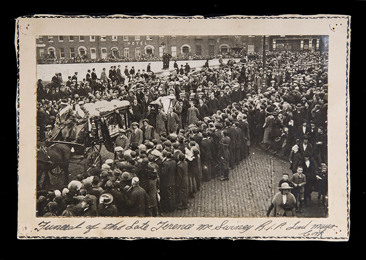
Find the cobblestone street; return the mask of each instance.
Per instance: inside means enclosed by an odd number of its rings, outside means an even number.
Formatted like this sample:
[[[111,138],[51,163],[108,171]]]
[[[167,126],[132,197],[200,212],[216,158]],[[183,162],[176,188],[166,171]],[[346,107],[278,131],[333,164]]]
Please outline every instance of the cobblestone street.
[[[267,209],[271,202],[273,196],[278,190],[278,183],[284,172],[291,173],[289,169],[289,163],[283,160],[268,154],[259,148],[251,148],[249,157],[229,172],[229,181],[221,181],[216,178],[208,182],[204,182],[199,192],[197,192],[195,198],[190,200],[189,208],[185,210],[177,210],[173,212],[164,214],[165,217],[265,217]],[[325,217],[325,211],[317,204],[315,191],[312,195],[312,200],[304,211],[299,217]]]

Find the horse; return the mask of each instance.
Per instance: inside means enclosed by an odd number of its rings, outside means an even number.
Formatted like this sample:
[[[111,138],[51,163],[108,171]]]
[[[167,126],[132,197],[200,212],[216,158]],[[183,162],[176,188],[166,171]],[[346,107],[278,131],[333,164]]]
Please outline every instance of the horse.
[[[64,185],[68,185],[69,173],[70,175],[69,168],[69,164],[72,154],[71,150],[67,145],[63,144],[56,143],[48,147],[43,146],[41,143],[37,149],[37,171],[39,178],[44,178],[43,185],[39,184],[39,188],[45,188],[46,184],[50,184],[49,176],[48,174],[50,173],[57,168],[61,169],[64,175]],[[44,176],[41,175],[44,174]]]

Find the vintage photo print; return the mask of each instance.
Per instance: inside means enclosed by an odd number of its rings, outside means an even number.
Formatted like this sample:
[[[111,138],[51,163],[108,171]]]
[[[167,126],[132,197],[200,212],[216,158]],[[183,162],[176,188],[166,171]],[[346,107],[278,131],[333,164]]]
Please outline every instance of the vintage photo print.
[[[348,241],[350,229],[349,111],[348,87],[350,44],[350,17],[337,15],[231,16],[207,18],[200,17],[124,16],[96,17],[37,15],[17,18],[15,43],[19,70],[17,91],[19,176],[18,189],[18,239],[75,238],[106,238],[129,239],[153,238],[170,239],[216,238],[274,240],[317,240]]]

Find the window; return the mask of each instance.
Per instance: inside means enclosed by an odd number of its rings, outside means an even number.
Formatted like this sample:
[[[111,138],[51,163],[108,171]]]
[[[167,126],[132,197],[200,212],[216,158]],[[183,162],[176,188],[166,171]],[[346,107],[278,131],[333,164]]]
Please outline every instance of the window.
[[[224,47],[221,47],[221,53],[227,53],[228,52],[228,48],[226,46],[222,46]]]
[[[117,41],[117,36],[112,36],[112,41]]]
[[[160,35],[159,38],[162,39],[165,37],[162,35]]]
[[[175,46],[171,46],[171,53],[172,57],[176,57],[177,55],[177,47]]]
[[[140,41],[140,36],[135,36],[135,41]]]
[[[224,54],[228,52],[230,48],[230,46],[226,44],[222,44],[222,46],[221,44],[219,48],[220,52],[220,53]]]
[[[48,40],[49,42],[53,42],[53,36],[48,36]]]
[[[202,55],[202,46],[200,45],[196,45],[196,55]]]
[[[107,49],[105,48],[101,48],[101,58],[103,59],[107,58]]]
[[[124,56],[125,58],[129,58],[129,48],[124,48]]]
[[[59,42],[63,42],[64,40],[64,36],[58,36],[58,40]]]
[[[135,57],[136,59],[140,59],[141,55],[141,52],[140,47],[136,47],[135,50]]]
[[[69,36],[69,41],[72,42],[74,41],[74,36]]]
[[[44,36],[39,36],[38,39],[39,43],[43,43],[44,42],[43,37]]]
[[[146,36],[146,40],[152,40],[152,36]]]
[[[91,42],[95,42],[95,36],[89,36],[89,41]]]
[[[103,42],[107,41],[106,40],[106,36],[100,36],[100,40]]]
[[[70,49],[70,58],[75,58],[75,49],[76,48],[72,47]]]
[[[65,58],[65,50],[62,46],[60,49],[60,58],[63,59]]]
[[[151,55],[153,52],[152,48],[151,47],[147,47],[149,48],[146,48],[146,54],[147,54]]]
[[[85,37],[83,36],[79,36],[79,42],[84,42],[85,41]]]
[[[181,47],[181,53],[183,54],[187,54],[191,51],[191,47],[187,44],[186,44],[182,46]]]
[[[154,47],[152,45],[148,45],[146,46],[145,47],[145,54],[150,55],[154,55]]]
[[[49,47],[48,50],[48,54],[50,58],[56,58],[55,52],[55,48],[53,47]]]
[[[43,49],[39,49],[39,56],[41,57],[45,56],[44,55],[45,50]]]
[[[176,35],[172,35],[171,38],[174,39],[176,38]]]
[[[182,52],[186,54],[187,53],[189,53],[189,47],[185,46],[183,47],[182,48]]]
[[[127,36],[123,36],[123,41],[128,41],[129,39],[129,37]]]
[[[96,60],[96,49],[94,48],[90,48],[90,58],[94,60],[95,58]]]

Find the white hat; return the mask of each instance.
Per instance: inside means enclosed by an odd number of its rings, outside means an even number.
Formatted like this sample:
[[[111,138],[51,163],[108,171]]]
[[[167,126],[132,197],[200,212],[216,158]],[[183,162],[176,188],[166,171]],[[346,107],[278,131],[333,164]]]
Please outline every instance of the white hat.
[[[287,182],[283,182],[279,188],[281,190],[288,189],[292,189],[292,188]]]
[[[105,162],[105,164],[109,164],[107,165],[113,164],[114,160],[112,159],[107,159]]]
[[[139,178],[137,177],[133,177],[131,181],[131,183],[132,185],[136,183],[139,183]]]
[[[115,153],[116,152],[123,151],[123,148],[120,146],[118,146],[114,148]]]
[[[111,167],[107,164],[103,164],[101,168],[103,170],[109,170]]]
[[[69,192],[69,189],[68,188],[64,188],[62,191],[62,196],[66,196]]]
[[[56,197],[58,197],[62,195],[60,191],[59,190],[55,190],[54,193]]]
[[[76,180],[72,180],[68,185],[68,189],[71,190],[69,189],[74,189],[78,191],[79,190],[81,189],[83,185],[82,184],[81,182]]]

